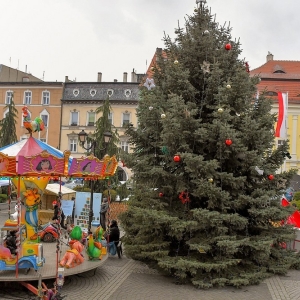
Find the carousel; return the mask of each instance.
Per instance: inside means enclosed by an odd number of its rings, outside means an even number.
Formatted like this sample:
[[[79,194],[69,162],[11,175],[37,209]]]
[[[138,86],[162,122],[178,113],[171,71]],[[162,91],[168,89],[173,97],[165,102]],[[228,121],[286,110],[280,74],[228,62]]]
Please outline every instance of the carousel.
[[[39,217],[43,192],[51,179],[59,183],[59,187],[62,188],[62,180],[68,179],[79,178],[93,182],[97,180],[109,179],[116,171],[118,165],[115,156],[111,157],[107,155],[101,160],[92,155],[79,158],[72,158],[69,151],[62,152],[32,137],[32,131],[42,130],[41,125],[40,128],[31,129],[29,139],[13,144],[0,149],[0,179],[9,180],[17,193],[17,201],[13,211],[9,212],[9,217],[1,227],[0,258],[0,281],[17,281],[42,299],[58,299],[65,277],[95,269],[100,266],[107,257],[106,241],[103,237],[104,231],[100,225],[93,235],[90,230],[86,233],[81,226],[73,224],[67,230],[61,229],[61,217],[62,213],[61,206],[62,192],[58,193],[56,204],[58,220],[50,224],[40,224]],[[43,279],[54,279],[53,287],[49,288],[43,283]],[[44,237],[51,229],[54,239],[50,240]],[[31,282],[38,282],[38,287],[34,286]],[[93,201],[88,196],[86,202]],[[24,122],[27,121],[23,111]],[[9,210],[12,208],[9,202]]]

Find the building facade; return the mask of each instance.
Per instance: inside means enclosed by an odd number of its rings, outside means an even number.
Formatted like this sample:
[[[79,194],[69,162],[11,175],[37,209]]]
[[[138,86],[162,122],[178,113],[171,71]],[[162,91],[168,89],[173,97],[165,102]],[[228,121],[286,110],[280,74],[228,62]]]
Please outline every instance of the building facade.
[[[60,125],[59,118],[61,110],[61,100],[63,89],[63,82],[45,82],[29,74],[1,65],[0,66],[0,107],[1,119],[4,118],[8,111],[7,106],[11,101],[12,98],[18,111],[16,130],[16,134],[19,140],[28,138],[28,131],[23,126],[22,108],[26,105],[27,106],[32,120],[40,116],[45,125],[45,130],[31,134],[36,138],[56,148],[59,146],[59,137]]]
[[[288,102],[287,133],[287,138],[289,141],[291,159],[286,158],[285,162],[280,171],[288,170],[292,168],[295,168],[299,170],[300,164],[299,157],[300,159],[300,141],[299,137],[300,131],[300,61],[296,61],[274,60],[274,56],[269,51],[267,57],[266,63],[250,72],[250,76],[259,76],[261,80],[258,86],[258,93],[264,93],[273,100],[272,113],[278,113],[278,92],[288,93]],[[277,145],[281,144],[283,140],[282,138],[276,138]]]
[[[125,130],[124,125],[131,123],[135,128],[137,125],[136,109],[138,105],[139,97],[139,88],[138,75],[133,72],[131,77],[134,82],[127,82],[127,72],[123,76],[123,82],[101,82],[102,73],[98,73],[98,82],[70,82],[66,79],[64,86],[63,95],[61,102],[61,125],[59,150],[70,150],[73,157],[82,157],[87,151],[79,145],[78,134],[82,129],[88,134],[94,133],[97,119],[102,116],[96,113],[97,108],[103,105],[104,101],[109,97],[110,105],[112,110],[109,118],[112,125],[117,129],[120,140],[118,147],[127,152],[131,152],[128,142],[128,138],[125,134]],[[125,174],[118,179],[125,182],[131,175],[131,171],[125,167],[124,168],[120,162],[119,167],[124,170]]]

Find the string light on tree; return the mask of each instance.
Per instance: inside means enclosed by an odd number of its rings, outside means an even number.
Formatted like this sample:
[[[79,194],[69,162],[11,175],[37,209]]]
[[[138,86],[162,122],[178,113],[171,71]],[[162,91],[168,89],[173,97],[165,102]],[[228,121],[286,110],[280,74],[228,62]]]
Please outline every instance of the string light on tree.
[[[166,118],[166,114],[161,114],[161,118],[164,119]]]
[[[213,183],[214,179],[213,181],[213,178],[209,178],[208,181],[208,182]]]
[[[174,63],[176,65],[179,63],[178,60],[175,60]]]
[[[223,113],[224,109],[223,111],[223,108],[218,108],[218,113]]]
[[[227,89],[231,89],[231,85],[229,83],[226,87]]]

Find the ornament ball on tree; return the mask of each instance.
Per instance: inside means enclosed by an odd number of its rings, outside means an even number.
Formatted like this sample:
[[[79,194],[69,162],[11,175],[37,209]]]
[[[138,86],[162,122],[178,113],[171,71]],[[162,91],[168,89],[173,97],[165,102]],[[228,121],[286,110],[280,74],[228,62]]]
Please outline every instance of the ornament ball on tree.
[[[274,178],[274,176],[275,175],[272,174],[268,175],[268,179],[271,180],[275,179]]]
[[[163,197],[164,195],[161,191],[159,194],[159,197]]]
[[[231,50],[231,46],[232,47],[230,43],[228,43],[225,45],[225,49],[228,51]]]
[[[232,144],[232,140],[230,139],[226,139],[225,143],[228,147],[229,146]]]
[[[179,155],[176,155],[173,157],[173,161],[176,162],[180,162],[181,158]]]

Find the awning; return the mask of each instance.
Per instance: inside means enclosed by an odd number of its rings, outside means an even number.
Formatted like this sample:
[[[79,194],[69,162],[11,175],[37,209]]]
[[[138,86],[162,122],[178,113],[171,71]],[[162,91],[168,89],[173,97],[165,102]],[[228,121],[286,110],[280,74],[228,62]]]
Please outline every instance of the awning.
[[[55,183],[53,184],[48,184],[45,189],[44,192],[44,194],[53,195],[58,195],[58,194],[60,190],[60,184]],[[61,187],[61,191],[62,195],[68,194],[72,194],[76,193],[76,191],[66,187],[62,186]]]

